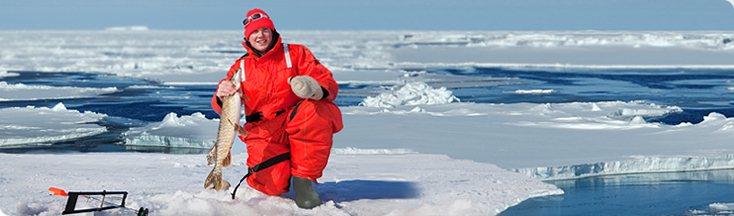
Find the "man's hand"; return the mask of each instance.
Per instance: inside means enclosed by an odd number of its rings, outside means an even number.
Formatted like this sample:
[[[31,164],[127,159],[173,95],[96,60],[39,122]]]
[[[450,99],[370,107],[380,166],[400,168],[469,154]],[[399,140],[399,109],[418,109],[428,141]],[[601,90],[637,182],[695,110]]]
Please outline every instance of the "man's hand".
[[[225,97],[230,96],[236,93],[237,89],[235,89],[236,86],[232,83],[231,82],[226,80],[226,81],[221,82],[218,86],[218,88],[216,94],[220,99],[220,100],[224,98]]]
[[[289,79],[288,78],[288,82],[291,86],[292,91],[299,97],[304,99],[308,99],[321,100],[324,94],[322,89],[318,82],[313,78],[309,76],[297,76]]]

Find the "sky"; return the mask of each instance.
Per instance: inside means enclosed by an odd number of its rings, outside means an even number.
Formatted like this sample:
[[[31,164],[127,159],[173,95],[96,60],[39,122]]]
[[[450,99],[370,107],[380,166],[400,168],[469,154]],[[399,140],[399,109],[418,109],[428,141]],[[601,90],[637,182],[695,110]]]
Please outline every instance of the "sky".
[[[734,6],[725,0],[450,0],[363,0],[359,1],[329,0],[312,1],[284,0],[253,1],[247,0],[104,0],[1,0],[0,8],[0,30],[100,30],[111,27],[130,26],[146,26],[150,29],[173,30],[242,30],[241,22],[247,11],[253,8],[261,8],[271,16],[277,30],[704,30],[725,31],[734,30]]]

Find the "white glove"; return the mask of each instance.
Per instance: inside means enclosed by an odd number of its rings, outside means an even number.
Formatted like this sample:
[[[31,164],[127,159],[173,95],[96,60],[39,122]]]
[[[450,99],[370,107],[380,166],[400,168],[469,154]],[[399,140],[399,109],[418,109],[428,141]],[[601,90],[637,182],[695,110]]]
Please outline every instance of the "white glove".
[[[323,96],[323,92],[318,82],[313,78],[309,76],[297,76],[288,79],[288,82],[291,86],[292,91],[299,97],[304,99],[308,99],[321,100]]]

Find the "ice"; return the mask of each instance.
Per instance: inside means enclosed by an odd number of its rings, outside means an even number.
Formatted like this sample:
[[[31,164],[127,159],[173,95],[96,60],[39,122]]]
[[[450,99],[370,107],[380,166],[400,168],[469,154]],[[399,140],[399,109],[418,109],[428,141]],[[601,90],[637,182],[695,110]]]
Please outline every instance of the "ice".
[[[724,210],[734,210],[734,203],[712,203],[714,204],[709,204],[709,208],[713,210],[723,211]]]
[[[685,215],[712,215],[723,216],[734,215],[734,203],[713,203],[708,205],[708,210],[693,209],[686,212],[687,214]]]
[[[0,78],[6,77],[10,77],[17,76],[20,74],[4,71],[5,70],[0,70]]]
[[[414,105],[393,108],[343,107],[345,130],[335,135],[335,148],[353,147],[358,148],[365,146],[374,149],[389,148],[399,142],[401,147],[420,153],[439,154],[471,159],[475,161],[496,164],[501,167],[516,170],[540,179],[563,178],[578,178],[592,175],[730,168],[729,160],[734,150],[726,141],[734,137],[732,133],[734,118],[728,118],[716,113],[709,114],[700,124],[665,125],[658,123],[647,123],[642,116],[630,116],[623,118],[613,115],[620,110],[637,110],[637,114],[654,115],[665,115],[679,109],[636,101],[628,102],[613,102],[542,104],[485,104],[455,103],[439,105],[421,105],[418,112]]]
[[[69,87],[44,86],[42,85],[26,85],[21,83],[15,84],[9,84],[3,81],[0,81],[0,101],[17,101],[53,99],[61,99],[80,98],[93,97],[118,91],[116,87],[102,88],[91,88]]]
[[[125,138],[125,145],[130,146],[180,147],[193,148],[211,148],[216,141],[216,137],[219,125],[219,120],[212,120],[208,119],[202,114],[197,112],[191,115],[178,117],[177,113],[168,113],[161,122],[150,124],[144,127],[133,128],[123,134]]]
[[[93,123],[105,117],[107,115],[90,112],[81,112],[74,110],[67,110],[61,102],[52,108],[40,107],[27,107],[21,108],[17,107],[0,109],[0,127],[0,148],[6,148],[16,146],[39,145],[47,145],[51,143],[84,138],[104,133],[108,129]]]
[[[374,107],[384,107],[393,108],[398,106],[411,105],[436,104],[445,104],[453,102],[459,102],[458,98],[452,95],[452,92],[443,87],[438,89],[434,89],[425,83],[419,82],[411,82],[399,87],[398,91],[386,92],[374,97],[367,97],[364,101],[360,103],[361,106]]]
[[[597,46],[666,47],[678,46],[685,47],[692,47],[704,49],[713,49],[728,50],[734,48],[729,42],[734,36],[731,32],[681,32],[639,31],[632,32],[628,31],[557,31],[535,32],[530,31],[520,32],[484,32],[478,31],[469,33],[461,32],[433,32],[429,34],[418,32],[400,37],[400,46],[452,46],[485,47],[493,46],[506,47],[540,47],[544,48],[567,47]]]
[[[674,113],[682,112],[682,109],[678,107],[662,107],[659,109],[629,109],[627,108],[621,109],[616,112],[611,114],[611,116],[618,117],[649,117],[662,116]]]
[[[520,89],[516,90],[512,93],[519,94],[552,94],[557,92],[557,91],[550,89],[539,89],[525,90]]]
[[[734,57],[734,43],[729,43],[734,37],[734,33],[710,31],[706,32],[642,31],[517,31],[464,31],[294,31],[282,30],[284,42],[306,45],[331,71],[346,77],[372,70],[390,72],[410,68],[482,66],[486,67],[617,68],[733,68],[729,61]],[[175,83],[200,82],[209,78],[221,76],[234,60],[246,52],[241,45],[241,31],[162,31],[158,30],[136,31],[0,31],[0,57],[0,71],[83,71],[109,73]],[[131,30],[135,27],[124,27]]]
[[[695,171],[700,170],[723,169],[730,169],[734,168],[734,154],[729,155],[705,157],[644,157],[633,160],[594,163],[590,164],[583,164],[567,166],[531,168],[513,169],[517,172],[525,174],[534,178],[546,180],[572,179],[603,175],[661,172]]]

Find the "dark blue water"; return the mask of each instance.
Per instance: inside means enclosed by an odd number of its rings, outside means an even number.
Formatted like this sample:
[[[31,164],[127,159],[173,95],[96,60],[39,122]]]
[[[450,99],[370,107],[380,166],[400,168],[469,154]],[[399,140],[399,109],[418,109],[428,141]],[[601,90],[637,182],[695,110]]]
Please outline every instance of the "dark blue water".
[[[712,112],[721,113],[728,117],[734,116],[734,92],[727,89],[734,86],[734,70],[651,69],[601,70],[517,70],[498,68],[462,68],[460,69],[427,69],[427,73],[455,76],[468,76],[480,78],[503,77],[513,78],[504,85],[487,85],[489,86],[452,88],[453,94],[465,102],[488,103],[517,103],[521,102],[536,103],[594,102],[605,101],[643,101],[663,105],[677,106],[682,108],[684,112],[662,117],[645,119],[649,122],[657,122],[674,125],[684,122],[697,123],[701,122],[705,116]],[[523,90],[540,89],[551,89],[558,92],[553,94],[516,94],[510,93],[519,89]],[[439,82],[432,85],[440,86],[443,84]]]
[[[4,81],[10,84],[22,83],[28,85],[62,86],[85,87],[102,88],[115,87],[120,91],[95,97],[76,99],[57,99],[22,101],[8,101],[0,102],[0,108],[11,107],[23,107],[30,105],[41,107],[51,107],[62,101],[67,108],[82,111],[89,111],[106,114],[111,116],[151,122],[162,120],[168,113],[173,112],[183,115],[189,115],[196,112],[201,112],[209,118],[218,118],[217,114],[211,109],[210,101],[217,86],[201,86],[197,85],[187,86],[170,86],[150,81],[106,74],[71,72],[48,73],[44,72],[12,72],[20,74],[20,76],[0,78],[0,81]],[[131,86],[149,86],[153,88],[127,88]]]
[[[637,174],[605,176],[574,180],[554,181],[547,182],[555,185],[565,191],[565,195],[552,196],[530,199],[499,214],[501,216],[533,216],[537,215],[550,216],[595,215],[599,216],[610,215],[644,215],[648,216],[661,215],[734,215],[732,212],[709,210],[709,204],[716,203],[734,203],[734,170],[714,170],[711,171]]]
[[[69,109],[84,111],[89,111],[106,114],[110,116],[119,117],[148,122],[155,122],[160,121],[168,114],[172,112],[182,115],[190,115],[197,112],[204,114],[208,118],[220,118],[212,109],[210,103],[216,89],[216,85],[183,85],[171,86],[152,81],[123,77],[107,74],[76,72],[36,72],[8,71],[20,75],[11,77],[0,77],[0,81],[12,84],[22,83],[26,85],[65,86],[100,88],[116,87],[119,91],[97,97],[74,99],[61,99],[14,101],[0,101],[0,108],[13,107],[24,107],[30,105],[38,107],[51,107],[61,102]],[[356,106],[367,96],[346,94],[339,96],[335,103],[340,106]],[[348,91],[358,89],[380,88],[376,85],[357,85],[347,84],[340,85],[340,89]],[[132,86],[148,86],[145,88],[128,88]]]

